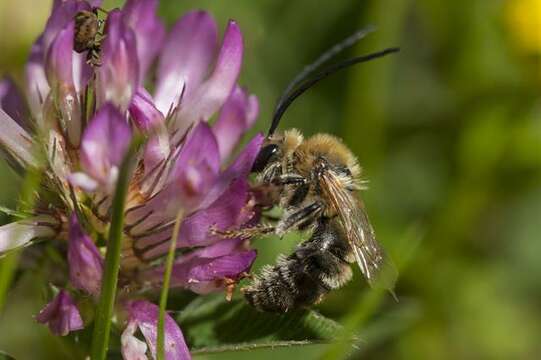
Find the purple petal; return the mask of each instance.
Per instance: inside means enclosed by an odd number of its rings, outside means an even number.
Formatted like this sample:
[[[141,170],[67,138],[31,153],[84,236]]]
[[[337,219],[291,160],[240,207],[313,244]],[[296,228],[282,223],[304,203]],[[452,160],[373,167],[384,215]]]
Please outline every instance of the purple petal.
[[[218,173],[220,165],[220,160],[218,154],[218,147],[216,139],[208,124],[204,122],[200,122],[194,129],[183,146],[173,168],[172,177],[176,178],[183,175],[189,167],[199,164],[205,164],[201,166],[207,168],[214,174]]]
[[[69,334],[69,332],[83,329],[84,325],[80,314],[73,300],[67,291],[61,290],[57,296],[44,308],[40,312],[36,317],[37,321],[43,324],[47,324],[50,330],[54,335],[61,336],[65,336]]]
[[[58,221],[52,217],[43,215],[26,219],[0,226],[0,254],[28,245],[30,241],[36,238],[43,238],[52,237],[56,235],[54,228],[58,225]]]
[[[72,20],[59,32],[50,46],[46,58],[46,71],[47,77],[55,98],[55,105],[60,112],[59,124],[63,131],[67,136],[71,144],[75,147],[79,145],[81,133],[81,111],[78,97],[73,80],[73,48],[74,24]]]
[[[245,147],[232,164],[220,175],[218,180],[208,192],[204,200],[200,205],[201,208],[205,208],[215,201],[225,190],[234,179],[239,179],[246,178],[250,172],[253,164],[259,152],[260,147],[264,140],[264,136],[261,134],[257,134]]]
[[[195,127],[182,147],[179,154],[175,155],[176,160],[172,166],[171,172],[163,189],[155,196],[147,202],[145,206],[129,214],[126,220],[136,222],[138,218],[144,216],[145,220],[135,227],[132,232],[137,233],[157,224],[173,220],[178,212],[182,208],[187,216],[199,208],[199,203],[206,197],[206,193],[214,186],[219,172],[220,162],[217,144],[214,135],[207,123],[200,123]],[[144,246],[163,240],[163,234],[158,233],[146,238],[138,239],[138,246]],[[171,237],[170,233],[165,236]]]
[[[143,88],[140,88],[134,96],[129,107],[129,112],[133,119],[136,126],[145,133],[148,133],[160,126],[164,126],[164,117],[160,111],[155,106],[150,94]]]
[[[14,82],[8,77],[7,77],[0,81],[0,108],[23,128],[27,131],[30,131],[30,126],[28,122],[29,114],[26,104],[19,90]]]
[[[87,61],[87,57],[86,53],[81,53],[73,52],[72,54],[73,74],[74,86],[77,93],[81,93],[83,91],[94,74],[94,71],[91,65],[89,65]]]
[[[148,187],[151,192],[154,193],[159,189],[157,188],[153,191],[150,189],[157,180],[163,186],[164,178],[156,167],[163,163],[169,156],[171,150],[167,130],[164,128],[153,135],[148,141],[145,146],[143,158],[145,175],[152,173],[152,176],[145,176],[145,183],[143,187]]]
[[[80,153],[83,169],[96,180],[107,187],[112,185],[116,180],[118,167],[123,159],[131,141],[131,130],[125,120],[124,116],[111,104],[107,103],[96,113],[83,134]]]
[[[187,94],[186,99],[182,104],[175,120],[177,129],[181,135],[193,122],[200,120],[208,120],[225,102],[233,90],[240,72],[242,62],[243,50],[243,42],[242,35],[238,26],[234,21],[230,21],[226,30],[220,52],[213,71],[209,78],[191,94]]]
[[[195,250],[177,259],[173,267],[171,282],[171,286],[188,288],[195,292],[201,293],[205,293],[222,289],[226,286],[226,280],[237,280],[250,270],[251,266],[257,255],[256,251],[247,249],[246,241],[242,239],[225,239],[212,245]],[[141,274],[141,278],[152,283],[160,283],[163,278],[163,266],[149,269]]]
[[[84,233],[79,223],[75,214],[73,214],[70,220],[69,229],[68,256],[70,279],[73,286],[97,297],[100,293],[103,268],[103,260],[99,251],[90,237]]]
[[[47,22],[43,33],[33,45],[25,71],[27,87],[28,91],[30,108],[35,119],[41,122],[41,108],[49,92],[49,86],[45,74],[45,54],[47,54],[51,45],[61,31],[67,27],[70,22],[72,22],[76,13],[81,10],[91,10],[89,5],[86,1],[72,0],[56,1],[53,6],[53,10]],[[63,72],[67,72],[71,67],[62,69]],[[100,1],[94,1],[95,4]]]
[[[77,13],[82,10],[91,10],[90,6],[87,2],[78,0],[64,0],[53,7],[52,13],[47,21],[43,35],[43,43],[45,52],[48,52],[49,47],[56,37],[58,33],[68,25],[74,18]]]
[[[46,57],[46,73],[48,81],[52,88],[58,92],[60,87],[73,87],[73,74],[72,59],[74,30],[74,21],[67,23],[66,27],[59,31],[57,35],[51,43],[48,49]]]
[[[222,239],[218,236],[214,236],[209,233],[212,226],[222,230],[226,230],[244,223],[252,217],[252,213],[247,203],[249,199],[249,187],[246,179],[240,179],[233,182],[230,186],[212,205],[205,209],[200,210],[186,219],[183,223],[180,231],[178,247],[185,247],[206,245]]]
[[[25,166],[37,166],[38,162],[33,153],[33,146],[32,137],[7,114],[4,110],[0,109],[0,124],[1,128],[0,135],[0,142],[1,150],[8,153],[8,155],[12,157]]]
[[[154,170],[157,165],[168,157],[171,151],[169,139],[169,135],[166,128],[164,116],[155,106],[151,96],[142,86],[135,95],[129,108],[130,114],[136,126],[143,132],[150,135],[150,138],[146,144],[143,159],[146,174]],[[151,184],[154,183],[155,176],[152,176],[147,179]]]
[[[254,162],[258,154],[262,144],[264,140],[264,135],[258,132],[254,137],[245,147],[235,160],[223,173],[223,177],[228,178],[237,178],[246,177],[251,171]]]
[[[122,110],[127,110],[133,96],[138,88],[139,82],[139,66],[137,58],[136,38],[132,29],[125,24],[120,10],[114,10],[109,12],[105,30],[106,36],[102,44],[101,61],[101,65],[97,71],[97,85],[98,99],[101,104],[108,101],[112,102]]]
[[[127,355],[134,352],[137,354],[141,354],[141,348],[137,349],[133,348],[134,341],[128,341],[129,337],[134,337],[135,329],[135,324],[143,335],[150,349],[153,358],[156,358],[157,330],[157,325],[159,313],[159,307],[147,301],[141,300],[130,302],[127,307],[129,320],[127,328],[122,335],[123,341],[123,345],[122,352],[125,359],[133,359]],[[192,359],[182,333],[176,322],[166,312],[164,324],[164,347],[166,360],[183,360]],[[128,349],[128,345],[133,345],[129,348]]]
[[[158,0],[128,0],[123,8],[124,17],[127,24],[132,28],[135,33],[137,44],[137,51],[139,62],[140,71],[139,80],[143,80],[148,69],[152,63],[162,46],[165,38],[165,28],[162,22],[156,15],[156,9],[158,4]]]
[[[204,196],[208,190],[214,183],[219,171],[220,163],[218,147],[215,137],[207,123],[201,122],[196,126],[181,150],[171,172],[171,182],[174,187],[178,197],[182,199],[186,209],[192,209]]]
[[[217,27],[213,18],[207,13],[203,11],[194,11],[186,14],[177,22],[166,39],[160,59],[158,70],[157,88],[155,97],[157,106],[162,113],[166,114],[172,106],[176,106],[184,86],[185,94],[191,94],[198,87],[208,73],[210,65],[214,59],[217,47]]]
[[[34,44],[31,49],[30,55],[27,63],[25,67],[25,78],[26,82],[29,106],[33,116],[39,123],[42,118],[42,105],[50,91],[50,88],[46,77],[44,61],[45,57],[43,39],[41,36]]]
[[[207,283],[212,282],[216,283],[214,289],[217,290],[224,285],[220,280],[229,279],[237,279],[244,273],[249,271],[251,266],[257,255],[255,250],[246,250],[243,239],[226,239],[215,244],[195,251],[185,256],[178,259],[175,263],[173,269],[171,282],[172,286],[177,286],[190,288],[193,290],[202,289],[208,287],[201,287],[202,283]],[[161,275],[164,271],[160,269],[154,273],[156,277],[154,281],[159,281]],[[192,287],[192,284],[200,286]]]
[[[102,3],[102,0],[83,0],[86,2],[93,8],[98,7],[100,7]],[[55,9],[59,6],[64,2],[67,0],[54,0],[53,3],[53,10]]]
[[[75,15],[82,10],[91,10],[91,6],[84,1],[76,0],[65,0],[53,6],[53,11],[47,23],[43,36],[44,50],[48,53],[50,48],[60,32],[68,27],[71,22],[72,25]],[[70,52],[72,57],[70,65],[61,67],[62,71],[67,74],[71,68],[72,75],[69,76],[74,80],[70,81],[78,93],[84,88],[90,79],[93,73],[92,68],[86,63],[86,54],[79,54],[75,52]],[[70,40],[73,44],[73,35]],[[67,56],[64,61],[68,61]],[[99,3],[98,0],[93,3]]]
[[[235,278],[243,273],[248,271],[256,257],[256,250],[249,250],[241,252],[226,255],[210,259],[202,258],[196,259],[199,261],[192,261],[189,272],[188,283],[193,282],[205,282],[219,280],[227,278]],[[174,280],[181,280],[181,276],[177,276],[177,274],[182,274],[182,269],[188,268],[187,264],[176,264],[174,268]]]
[[[249,187],[247,181],[242,179],[233,182],[229,188],[211,205],[207,208],[198,211],[185,219],[182,224],[178,239],[177,248],[207,245],[224,239],[222,237],[211,234],[211,228],[214,227],[221,230],[225,230],[239,227],[251,219],[254,215],[252,207],[248,202],[249,198]],[[169,242],[167,241],[146,251],[141,255],[145,258],[155,258],[160,256],[166,254],[169,248]],[[171,235],[170,230],[167,234],[159,234],[155,237],[150,237],[142,240],[137,243],[138,247],[146,247],[153,244],[153,240],[163,240],[164,236]]]
[[[257,99],[254,95],[248,95],[244,90],[237,86],[224,105],[216,122],[213,127],[214,132],[217,138],[220,150],[222,161],[228,157],[245,132],[252,126],[259,112],[259,107]]]
[[[178,157],[168,184],[160,193],[148,201],[146,206],[131,212],[127,215],[127,222],[132,223],[139,222],[132,232],[138,234],[143,234],[145,230],[155,225],[173,220],[178,211],[182,207],[186,210],[188,215],[199,209],[207,208],[217,200],[228,188],[233,180],[246,178],[258,153],[264,138],[262,134],[256,135],[239,155],[233,164],[220,175],[218,173],[220,162],[217,145],[214,135],[206,123],[200,123],[192,132],[182,149]],[[170,230],[139,238],[135,245],[139,250],[170,239]],[[144,217],[145,221],[138,221]]]

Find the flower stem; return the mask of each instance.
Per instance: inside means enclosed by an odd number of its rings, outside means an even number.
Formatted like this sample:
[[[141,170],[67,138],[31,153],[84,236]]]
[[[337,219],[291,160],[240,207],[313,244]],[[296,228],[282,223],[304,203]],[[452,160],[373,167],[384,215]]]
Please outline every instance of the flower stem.
[[[124,219],[124,211],[133,159],[141,142],[141,138],[134,138],[126,155],[123,160],[120,169],[112,204],[112,215],[107,244],[107,250],[105,260],[105,266],[100,296],[93,333],[92,346],[92,360],[102,360],[106,359],[109,343],[111,323],[114,308],[121,254]]]
[[[184,217],[184,211],[182,209],[178,211],[167,256],[165,265],[162,288],[160,299],[160,303],[158,323],[157,344],[157,360],[163,360],[165,351],[164,342],[165,338],[164,327],[165,311],[166,311],[168,295],[176,246],[181,224]]]

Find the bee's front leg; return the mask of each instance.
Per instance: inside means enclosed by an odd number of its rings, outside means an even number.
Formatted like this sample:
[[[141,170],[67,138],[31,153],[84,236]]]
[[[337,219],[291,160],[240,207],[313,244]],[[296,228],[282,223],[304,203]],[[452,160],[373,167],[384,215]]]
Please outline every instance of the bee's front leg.
[[[300,175],[292,173],[293,174],[283,174],[276,177],[271,180],[272,185],[302,185],[307,184],[308,180],[304,177]]]
[[[325,209],[322,203],[316,201],[305,207],[297,211],[286,216],[277,224],[276,228],[275,233],[281,237],[286,233],[289,229],[302,227],[314,222],[322,212]]]

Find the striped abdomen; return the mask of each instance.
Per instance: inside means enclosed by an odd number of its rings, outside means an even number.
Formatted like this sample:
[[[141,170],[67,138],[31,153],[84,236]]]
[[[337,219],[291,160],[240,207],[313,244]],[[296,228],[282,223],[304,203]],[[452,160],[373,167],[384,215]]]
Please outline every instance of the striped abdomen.
[[[340,229],[333,220],[320,219],[311,238],[299,245],[291,256],[280,256],[275,266],[266,266],[250,285],[243,289],[245,297],[250,304],[261,311],[282,312],[311,305],[320,301],[326,293],[342,286],[351,278],[352,273],[349,265],[353,260],[347,240],[343,238]]]

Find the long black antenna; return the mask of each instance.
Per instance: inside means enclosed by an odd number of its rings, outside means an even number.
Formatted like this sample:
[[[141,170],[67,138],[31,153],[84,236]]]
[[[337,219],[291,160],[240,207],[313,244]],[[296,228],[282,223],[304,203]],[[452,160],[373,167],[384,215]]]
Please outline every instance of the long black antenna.
[[[349,36],[342,41],[336,44],[322,54],[312,63],[305,66],[302,71],[293,78],[282,93],[276,106],[276,109],[279,108],[281,103],[284,102],[291,90],[300,83],[305,80],[312,73],[323,64],[337,55],[341,52],[351,47],[371,32],[375,31],[375,27],[369,26],[360,30]]]
[[[312,76],[314,77],[309,78],[320,66],[341,52],[350,47],[371,32],[375,30],[373,26],[368,27],[358,31],[348,37],[325,52],[312,63],[306,66],[288,85],[280,97],[275,109],[270,129],[269,128],[268,135],[272,135],[278,126],[282,116],[294,100],[311,87],[321,80],[334,73],[340,70],[356,64],[372,60],[398,51],[398,48],[391,48],[378,52],[363,56],[361,56],[346,60],[330,66]],[[298,86],[296,90],[293,89]]]

